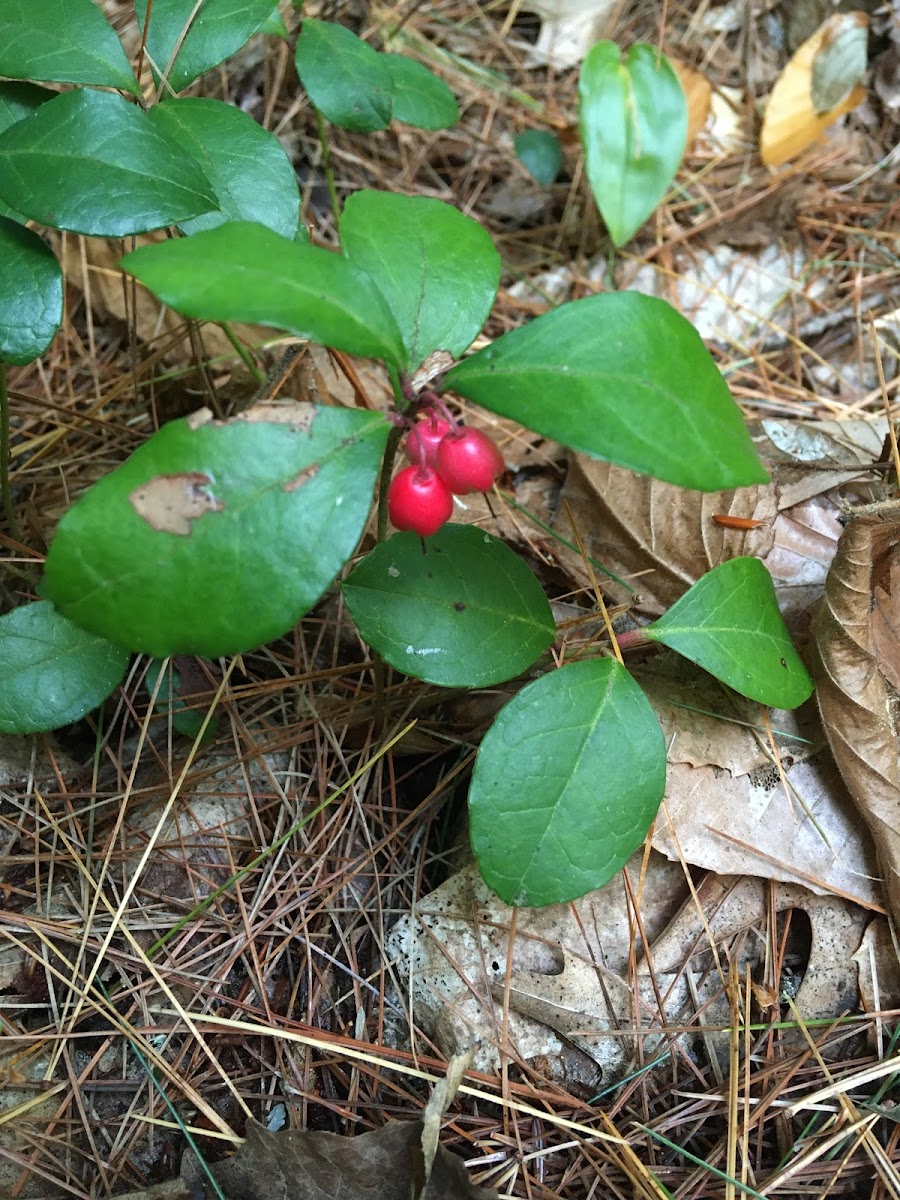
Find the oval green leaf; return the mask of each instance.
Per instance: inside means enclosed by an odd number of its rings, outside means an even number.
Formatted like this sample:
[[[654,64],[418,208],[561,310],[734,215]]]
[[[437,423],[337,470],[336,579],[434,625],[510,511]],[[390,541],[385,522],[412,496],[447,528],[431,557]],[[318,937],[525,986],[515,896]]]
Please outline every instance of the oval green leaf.
[[[584,60],[579,80],[580,128],[587,174],[596,201],[614,244],[619,247],[630,239],[662,199],[673,180],[684,153],[688,126],[687,104],[682,87],[668,60],[650,45],[636,44],[629,49],[623,64],[618,46],[608,40],[596,43]]]
[[[439,130],[451,127],[459,118],[459,110],[454,94],[447,84],[422,64],[402,54],[389,53],[381,55],[390,75],[392,98],[392,119],[426,130]]]
[[[17,122],[31,115],[41,104],[56,97],[59,93],[28,82],[1,82],[0,87],[0,133]],[[0,201],[0,215],[7,216],[23,223],[28,218]]]
[[[29,363],[46,351],[60,326],[63,314],[63,282],[62,273],[55,257],[49,248],[37,234],[11,219],[0,217],[0,360],[19,365]]]
[[[363,638],[391,665],[416,678],[447,687],[485,687],[510,679],[528,668],[554,640],[555,627],[549,603],[532,571],[505,543],[476,527],[447,524],[434,536],[424,541],[412,533],[397,533],[369,553],[344,582],[343,589],[348,607]]]
[[[285,633],[321,596],[355,548],[371,506],[372,492],[389,426],[380,414],[297,403],[261,405],[226,423],[192,418],[168,423],[121,466],[87,491],[61,520],[46,563],[46,594],[66,616],[85,628],[156,657],[190,652],[210,657],[246,651]]]
[[[59,96],[58,92],[27,82],[0,82],[0,132],[19,121],[29,116],[45,102]]]
[[[4,0],[0,7],[0,75],[15,79],[25,79],[95,85],[121,89],[140,95],[139,87],[119,39],[93,0]]]
[[[143,247],[125,256],[122,265],[175,310],[195,319],[214,321],[241,321],[272,326],[352,354],[382,359],[402,369],[407,362],[401,335],[382,295],[368,274],[341,256],[300,241],[289,242],[259,224],[235,222],[182,239]]]
[[[516,153],[525,168],[541,186],[548,187],[554,183],[560,171],[563,159],[561,143],[556,135],[547,130],[529,129],[517,135],[514,142]]]
[[[79,719],[102,703],[122,680],[130,657],[128,651],[78,627],[57,612],[51,603],[42,601],[22,606],[0,617],[0,732],[22,734],[52,730]]]
[[[311,102],[326,118],[342,128],[358,132],[370,132],[387,128],[392,114],[392,79],[383,56],[344,26],[328,21],[304,18],[297,44],[295,58],[298,74]]]
[[[363,190],[348,197],[341,222],[341,234],[344,256],[376,281],[401,331],[410,366],[413,370],[435,350],[444,350],[456,357],[468,348],[481,329],[493,304],[500,278],[501,260],[487,232],[476,221],[437,199]]]
[[[747,697],[774,708],[793,709],[810,697],[815,686],[796,650],[779,610],[771,576],[759,558],[741,557],[724,562],[700,578],[659,620],[645,630],[646,636],[670,647]]]
[[[485,881],[508,905],[537,906],[570,901],[607,882],[642,842],[656,814],[664,793],[666,758],[664,738],[652,708],[626,669],[612,658],[571,663],[525,686],[498,714],[479,748],[469,794],[471,843]]]
[[[198,6],[197,0],[154,0],[146,43],[146,50],[157,78],[164,76],[171,91],[178,92],[207,70],[217,65],[241,48],[271,14],[272,0],[202,0]],[[147,12],[147,0],[136,0],[135,7],[140,28],[143,33]]]
[[[141,109],[115,94],[81,89],[61,94],[0,134],[0,197],[19,212],[47,226],[88,235],[119,237],[160,228],[217,208],[216,196],[197,163],[186,153],[183,146],[167,137]]]
[[[285,238],[293,239],[298,231],[300,200],[294,169],[279,140],[239,108],[215,99],[187,98],[171,100],[154,106],[149,113],[150,120],[174,144],[181,144],[189,155],[199,163],[218,199],[218,210],[179,223],[182,231],[189,234],[216,227],[229,221],[244,220],[263,224]]]
[[[444,385],[535,431],[589,455],[683,486],[708,492],[766,481],[768,476],[759,462],[742,416],[714,362],[694,327],[665,301],[631,292],[602,294],[566,304],[505,335],[448,372]]]

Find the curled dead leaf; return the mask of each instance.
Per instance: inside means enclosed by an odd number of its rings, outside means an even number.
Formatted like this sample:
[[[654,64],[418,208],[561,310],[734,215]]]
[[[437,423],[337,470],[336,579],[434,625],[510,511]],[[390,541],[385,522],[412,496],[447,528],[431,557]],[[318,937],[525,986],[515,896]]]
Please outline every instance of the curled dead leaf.
[[[895,921],[900,921],[900,694],[891,679],[898,660],[897,630],[900,625],[900,590],[896,587],[900,549],[900,502],[890,501],[856,509],[839,542],[837,554],[827,577],[823,604],[815,623],[815,652],[813,666],[819,705],[832,752],[849,790],[872,833],[890,909]]]
[[[847,77],[846,85],[839,79],[842,49],[846,46],[846,22],[850,19],[853,30],[865,32],[869,18],[863,13],[837,13],[828,18],[796,51],[773,88],[767,105],[760,137],[760,154],[764,164],[773,167],[785,163],[819,140],[831,124],[866,100],[866,88],[854,86],[858,77]],[[816,96],[821,103],[843,93],[843,98],[823,111],[817,110]]]

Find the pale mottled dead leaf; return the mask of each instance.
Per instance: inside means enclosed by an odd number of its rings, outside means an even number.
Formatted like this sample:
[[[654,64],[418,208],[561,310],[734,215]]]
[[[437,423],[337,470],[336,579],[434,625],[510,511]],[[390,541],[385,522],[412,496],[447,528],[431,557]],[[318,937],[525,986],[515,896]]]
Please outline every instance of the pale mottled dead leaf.
[[[725,875],[747,874],[809,886],[813,891],[844,893],[864,905],[881,902],[872,845],[831,757],[812,702],[793,712],[767,712],[787,785],[786,791],[771,753],[762,717],[767,710],[731,695],[708,675],[673,654],[663,654],[633,671],[662,724],[668,749],[666,798],[652,830],[652,846],[662,854]]]
[[[417,1020],[442,1046],[480,1037],[479,1063],[488,1068],[496,1060],[498,1042],[524,1059],[541,1059],[542,1068],[561,1081],[598,1084],[624,1075],[640,1048],[644,1062],[667,1047],[664,1026],[693,1026],[689,1039],[701,1034],[708,1052],[721,1061],[727,1059],[729,1036],[704,1029],[730,1024],[729,1001],[719,965],[730,961],[739,973],[758,969],[766,952],[764,940],[746,933],[763,926],[771,913],[803,908],[812,925],[812,944],[795,1002],[806,1019],[837,1016],[856,1002],[856,970],[852,961],[869,915],[846,899],[816,896],[804,886],[748,877],[706,875],[689,895],[681,866],[652,853],[644,862],[639,852],[626,867],[634,895],[640,895],[641,926],[634,924],[628,892],[620,877],[570,905],[517,910],[513,938],[510,909],[489,892],[474,867],[458,873],[418,904],[416,918],[402,918],[390,935],[389,948],[407,981]],[[647,955],[635,929],[646,932],[653,945]],[[718,961],[711,952],[710,939],[720,948]],[[593,1077],[584,1065],[594,1063]]]
[[[861,943],[854,957],[859,973],[859,988],[862,1005],[867,1013],[881,1012],[900,1008],[900,963],[896,946],[889,923],[885,917],[877,916],[869,923]]]
[[[538,41],[533,47],[529,47],[529,57],[533,63],[543,65],[547,64],[560,68],[570,67],[580,63],[594,43],[604,37],[606,28],[616,7],[616,0],[524,0],[519,11],[538,14],[542,19]]]
[[[850,792],[873,835],[888,902],[895,921],[900,920],[900,696],[881,670],[873,635],[873,609],[878,605],[875,589],[900,540],[900,503],[892,501],[856,509],[844,532],[826,582],[824,602],[816,620],[814,669],[819,705],[832,751]],[[900,602],[900,595],[891,596],[892,626],[898,625],[895,608]]]

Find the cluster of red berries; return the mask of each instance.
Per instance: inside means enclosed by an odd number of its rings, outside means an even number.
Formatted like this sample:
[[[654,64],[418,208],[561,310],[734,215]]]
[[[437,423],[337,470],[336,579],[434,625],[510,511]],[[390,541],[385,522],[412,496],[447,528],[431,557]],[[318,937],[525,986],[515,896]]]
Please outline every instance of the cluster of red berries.
[[[407,435],[405,451],[413,465],[401,470],[392,481],[388,493],[388,511],[391,522],[397,529],[412,531],[424,537],[435,534],[452,514],[453,496],[488,490],[504,469],[503,457],[490,437],[478,429],[456,426],[433,410],[428,410]]]

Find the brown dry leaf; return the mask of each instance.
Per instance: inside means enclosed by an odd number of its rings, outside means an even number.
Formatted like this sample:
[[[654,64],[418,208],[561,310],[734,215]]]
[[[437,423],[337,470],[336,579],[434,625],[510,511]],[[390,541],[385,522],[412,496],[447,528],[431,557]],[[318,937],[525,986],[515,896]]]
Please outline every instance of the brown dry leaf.
[[[745,554],[764,557],[775,541],[771,526],[777,511],[774,484],[716,493],[690,492],[612,465],[577,455],[572,457],[555,528],[571,541],[573,531],[567,516],[567,507],[591,557],[630,583],[640,596],[639,610],[657,617],[674,603],[701,575],[724,560]],[[712,521],[714,514],[759,520],[764,523],[749,531],[727,528]],[[635,602],[632,593],[597,574],[601,584],[616,603]],[[584,568],[577,554],[560,550],[559,558],[583,578]]]
[[[441,1115],[458,1087],[467,1064],[465,1057],[449,1065],[447,1080],[437,1085],[420,1121],[391,1121],[381,1128],[350,1138],[324,1132],[285,1131],[273,1134],[252,1120],[248,1125],[245,1142],[234,1156],[209,1168],[227,1200],[366,1200],[495,1200],[497,1193],[473,1185],[460,1158],[441,1147],[437,1140]],[[214,1193],[194,1158],[184,1160],[181,1177],[192,1185],[192,1197],[212,1197]]]
[[[844,532],[826,582],[824,602],[816,621],[814,670],[819,704],[832,752],[850,792],[873,835],[888,903],[895,921],[900,921],[900,696],[882,670],[873,632],[878,621],[897,629],[900,594],[884,592],[885,573],[893,564],[900,538],[900,502],[892,501],[856,509]]]
[[[696,139],[700,132],[705,128],[711,111],[712,101],[712,85],[703,74],[689,67],[682,62],[670,56],[669,61],[679,79],[686,98],[688,111],[688,129],[686,141],[686,153],[690,153]]]
[[[840,13],[832,16],[798,48],[773,88],[766,109],[760,137],[760,152],[763,163],[771,167],[779,166],[800,154],[804,149],[820,140],[827,128],[841,116],[855,108],[866,99],[866,88],[854,87],[845,98],[825,112],[817,113],[813,97],[813,72],[818,55],[827,53],[837,34],[837,29],[849,15],[865,26],[869,23],[865,13],[844,14]]]
[[[900,694],[900,545],[894,545],[873,576],[873,604],[871,616],[872,634],[872,648],[880,671],[896,691]]]
[[[789,621],[817,601],[840,534],[841,501],[850,487],[850,499],[868,499],[868,467],[880,458],[887,423],[882,420],[837,422],[753,422],[749,427],[761,458],[773,477],[771,484],[716,493],[693,492],[578,455],[572,456],[554,526],[559,534],[572,540],[569,511],[591,557],[632,585],[640,597],[598,575],[605,592],[617,603],[631,603],[642,613],[654,618],[671,606],[702,574],[725,560],[742,555],[759,556],[772,573],[781,606]],[[559,547],[557,557],[577,581],[588,582],[583,562],[578,554]],[[764,522],[747,531],[718,523],[714,517]]]

